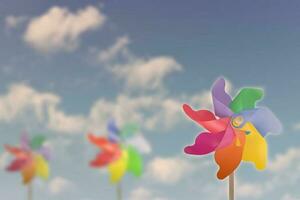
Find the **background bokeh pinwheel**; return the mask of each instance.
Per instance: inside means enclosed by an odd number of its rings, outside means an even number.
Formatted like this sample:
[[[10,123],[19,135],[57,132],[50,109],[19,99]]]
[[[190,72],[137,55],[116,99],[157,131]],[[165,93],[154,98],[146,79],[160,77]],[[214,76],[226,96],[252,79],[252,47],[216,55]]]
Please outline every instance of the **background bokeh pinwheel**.
[[[117,127],[117,126],[113,120],[109,121],[107,126],[108,132],[108,136],[97,136],[91,133],[88,134],[89,141],[100,149],[100,152],[96,156],[90,163],[90,167],[98,168],[107,167],[110,175],[110,181],[114,184],[118,184],[122,179],[126,172],[130,172],[132,174],[137,177],[141,177],[143,170],[143,162],[142,153],[148,153],[150,148],[149,144],[143,136],[139,132],[139,128],[137,124],[129,123],[125,124],[122,128]]]
[[[267,143],[265,138],[268,133],[279,133],[281,130],[281,123],[271,111],[265,107],[256,107],[256,103],[263,98],[264,91],[259,88],[242,88],[239,92],[233,99],[225,91],[225,80],[221,78],[214,83],[212,90],[212,100],[214,109],[214,113],[208,110],[194,110],[187,104],[183,104],[183,109],[187,116],[200,125],[206,130],[198,135],[193,145],[185,147],[184,152],[188,154],[197,155],[203,155],[215,152],[214,158],[219,167],[217,175],[218,179],[223,179],[232,174],[237,168],[242,161],[250,162],[254,163],[255,167],[260,170],[265,169],[267,163],[268,151]]]
[[[20,145],[17,146],[5,145],[5,150],[9,153],[14,157],[11,162],[5,169],[9,172],[20,172],[22,176],[24,186],[25,185],[31,185],[31,184],[35,177],[39,177],[44,180],[47,180],[49,177],[49,167],[48,163],[50,156],[50,151],[45,145],[45,137],[41,135],[34,136],[31,140],[27,134],[22,134],[21,138]]]

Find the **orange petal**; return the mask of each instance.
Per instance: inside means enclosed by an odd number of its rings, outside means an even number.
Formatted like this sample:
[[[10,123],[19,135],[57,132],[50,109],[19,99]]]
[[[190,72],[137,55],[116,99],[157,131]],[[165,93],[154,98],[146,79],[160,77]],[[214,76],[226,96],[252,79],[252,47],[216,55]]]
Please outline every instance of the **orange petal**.
[[[23,181],[23,182],[25,185],[31,182],[32,180],[35,176],[35,169],[36,169],[34,161],[33,160],[27,164],[23,169],[21,173],[22,173]]]
[[[232,143],[228,146],[224,148],[217,150],[215,154],[215,160],[218,165],[219,165],[219,172],[218,170],[217,176],[219,179],[223,179],[232,174],[239,165],[241,161],[243,153],[243,150],[245,142],[245,133],[241,131],[235,130],[235,134],[236,134],[235,138]]]

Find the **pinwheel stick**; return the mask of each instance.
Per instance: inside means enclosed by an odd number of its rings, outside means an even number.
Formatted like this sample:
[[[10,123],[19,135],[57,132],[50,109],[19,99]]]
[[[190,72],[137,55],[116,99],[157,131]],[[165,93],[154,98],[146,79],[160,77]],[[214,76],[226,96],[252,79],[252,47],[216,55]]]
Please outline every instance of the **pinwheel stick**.
[[[33,188],[32,183],[29,183],[28,186],[28,200],[32,200],[33,198]]]
[[[118,183],[116,187],[118,188],[116,188],[117,196],[117,200],[122,200],[122,188],[121,183]]]
[[[234,200],[234,171],[229,177],[229,200]]]

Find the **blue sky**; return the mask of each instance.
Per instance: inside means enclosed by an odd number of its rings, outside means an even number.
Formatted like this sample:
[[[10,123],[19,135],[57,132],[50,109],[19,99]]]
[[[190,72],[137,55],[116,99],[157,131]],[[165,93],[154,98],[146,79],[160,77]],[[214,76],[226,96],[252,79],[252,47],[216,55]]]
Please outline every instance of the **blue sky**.
[[[258,172],[249,164],[242,164],[237,173],[237,199],[259,199],[299,200],[300,196],[296,184],[300,178],[300,149],[298,145],[300,125],[298,106],[300,99],[298,91],[299,85],[300,61],[298,53],[300,49],[299,1],[235,1],[192,0],[187,2],[177,0],[169,1],[141,1],[137,0],[125,1],[112,0],[100,1],[45,1],[31,0],[21,3],[15,0],[3,0],[0,10],[0,133],[1,143],[15,143],[23,129],[33,134],[44,133],[49,139],[49,145],[53,150],[54,157],[51,163],[52,175],[48,182],[35,181],[35,195],[37,199],[60,200],[72,199],[76,200],[115,199],[115,187],[109,184],[107,172],[89,169],[88,162],[96,152],[86,141],[85,134],[88,130],[105,135],[105,123],[110,118],[114,118],[121,124],[130,121],[138,122],[144,135],[151,144],[152,150],[150,154],[145,155],[145,174],[138,180],[128,174],[123,181],[124,199],[132,200],[141,199],[161,200],[196,199],[203,198],[217,200],[225,198],[227,182],[217,180],[215,176],[217,168],[211,157],[191,157],[183,155],[182,149],[192,141],[201,129],[185,118],[181,110],[181,104],[187,102],[199,108],[210,107],[209,89],[214,80],[220,76],[226,77],[231,95],[243,86],[257,86],[265,88],[266,98],[259,104],[269,106],[283,122],[284,130],[280,135],[267,137],[269,145],[269,167],[263,172]],[[0,194],[5,199],[23,199],[26,191],[22,186],[20,176],[6,173],[3,169],[8,157],[1,149]]]

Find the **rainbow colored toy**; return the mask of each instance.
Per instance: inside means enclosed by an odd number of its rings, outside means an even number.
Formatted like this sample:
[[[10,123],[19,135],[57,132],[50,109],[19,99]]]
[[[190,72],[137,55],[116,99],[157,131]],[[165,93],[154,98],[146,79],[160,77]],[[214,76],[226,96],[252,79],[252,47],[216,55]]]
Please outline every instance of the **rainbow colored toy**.
[[[98,137],[93,134],[88,134],[88,138],[90,142],[98,147],[101,151],[97,155],[94,160],[90,161],[90,166],[96,168],[108,167],[110,175],[110,179],[111,183],[120,185],[119,184],[126,172],[130,172],[137,177],[141,177],[143,170],[143,159],[140,153],[148,153],[146,148],[141,148],[141,143],[145,147],[150,146],[141,134],[137,134],[139,130],[137,124],[126,124],[120,129],[117,127],[114,121],[110,121],[108,124],[108,129],[109,133],[107,137],[100,136]],[[120,187],[118,193],[119,199],[121,199],[121,194]]]
[[[9,172],[20,172],[22,176],[24,185],[28,185],[29,189],[28,199],[32,199],[32,193],[31,184],[35,177],[37,176],[46,181],[49,177],[49,168],[48,161],[50,157],[50,150],[44,146],[45,138],[44,136],[40,135],[33,137],[30,141],[26,134],[22,134],[21,139],[20,146],[15,146],[5,145],[5,150],[14,156],[14,158],[11,163],[7,166],[6,170]]]
[[[49,176],[49,167],[48,163],[49,157],[49,149],[43,145],[45,141],[45,137],[40,135],[33,137],[30,141],[25,134],[21,136],[21,142],[20,147],[16,147],[8,145],[5,145],[5,149],[16,158],[9,164],[9,165],[6,169],[10,172],[21,172],[23,178],[23,182],[25,185],[30,183],[34,179],[35,175],[45,180],[47,180]]]
[[[207,130],[198,135],[193,145],[185,147],[184,152],[193,155],[203,155],[215,152],[214,158],[219,167],[217,175],[218,179],[223,179],[232,174],[237,168],[242,161],[252,162],[258,170],[262,170],[266,168],[268,151],[267,144],[265,137],[268,133],[277,133],[281,131],[281,123],[271,111],[265,107],[256,107],[256,102],[263,98],[263,90],[258,88],[242,88],[233,100],[225,91],[225,80],[221,78],[214,83],[212,90],[212,99],[214,110],[214,114],[208,110],[194,110],[187,104],[183,104],[183,109],[187,116]]]

